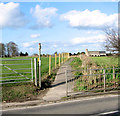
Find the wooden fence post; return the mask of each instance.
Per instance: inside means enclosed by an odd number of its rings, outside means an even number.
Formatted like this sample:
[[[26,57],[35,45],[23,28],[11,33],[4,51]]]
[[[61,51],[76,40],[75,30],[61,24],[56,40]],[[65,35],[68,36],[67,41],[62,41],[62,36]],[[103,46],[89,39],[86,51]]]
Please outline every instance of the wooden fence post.
[[[115,79],[115,66],[113,66],[113,79]]]
[[[32,81],[33,83],[33,59],[31,57],[31,69]]]
[[[34,58],[34,65],[35,77],[35,86],[37,86],[37,58]]]
[[[56,64],[57,58],[57,54],[55,52],[55,70],[56,68]]]
[[[62,64],[63,62],[63,52],[62,54]]]
[[[49,75],[51,75],[51,55],[49,55]]]
[[[92,68],[90,66],[90,81],[89,81],[91,85],[92,83]]]
[[[59,54],[59,67],[60,65],[60,52]]]
[[[67,70],[65,70],[65,74],[66,86],[66,98],[68,95],[68,88],[67,75]]]
[[[105,69],[104,70],[104,93],[105,91],[105,87],[106,83],[105,78],[106,78]]]
[[[41,43],[39,43],[39,86],[41,89]]]
[[[68,54],[68,59],[69,57],[69,52]]]

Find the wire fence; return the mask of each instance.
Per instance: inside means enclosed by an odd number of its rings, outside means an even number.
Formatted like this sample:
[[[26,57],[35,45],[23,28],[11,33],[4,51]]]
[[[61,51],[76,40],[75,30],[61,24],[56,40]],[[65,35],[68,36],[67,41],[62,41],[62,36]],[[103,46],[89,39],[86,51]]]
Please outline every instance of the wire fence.
[[[80,92],[80,93],[85,92],[91,92],[104,91],[104,92],[108,90],[117,89],[119,89],[120,81],[119,83],[120,75],[120,68],[116,67],[113,66],[113,68],[109,68],[93,69],[89,69],[73,70],[67,70],[65,71],[66,85],[66,96],[71,95],[69,94]]]

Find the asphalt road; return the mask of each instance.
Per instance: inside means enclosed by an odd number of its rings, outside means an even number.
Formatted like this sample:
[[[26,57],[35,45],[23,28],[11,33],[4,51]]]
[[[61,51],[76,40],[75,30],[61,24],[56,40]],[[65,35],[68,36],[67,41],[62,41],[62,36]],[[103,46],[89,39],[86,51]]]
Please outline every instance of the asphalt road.
[[[83,100],[79,99],[70,101],[66,101],[64,102],[51,104],[47,105],[43,105],[30,108],[20,109],[4,111],[1,113],[6,114],[92,114],[94,115],[103,113],[108,112],[114,111],[118,111],[118,96],[109,96],[105,97],[101,97],[97,98],[96,97],[88,99],[81,99]]]

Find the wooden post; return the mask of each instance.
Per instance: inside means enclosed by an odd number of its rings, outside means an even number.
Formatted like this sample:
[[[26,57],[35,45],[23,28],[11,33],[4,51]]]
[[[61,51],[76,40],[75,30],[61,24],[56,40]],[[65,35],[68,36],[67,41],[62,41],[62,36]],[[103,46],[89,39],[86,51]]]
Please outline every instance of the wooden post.
[[[33,83],[33,61],[31,57],[31,69],[32,81]]]
[[[69,52],[68,54],[68,59],[69,57]]]
[[[51,55],[49,55],[49,75],[51,75]]]
[[[55,68],[56,70],[57,58],[57,54],[55,52]]]
[[[113,79],[115,79],[115,67],[113,65]]]
[[[66,58],[66,52],[65,55],[65,62],[67,59],[66,60],[67,56]]]
[[[35,77],[35,86],[37,86],[37,58],[34,58],[34,65]]]
[[[105,78],[106,78],[105,69],[104,70],[104,93],[105,91],[105,83],[106,85]]]
[[[63,62],[63,52],[62,54],[62,64]]]
[[[92,84],[92,70],[90,66],[90,82],[89,80],[90,84]]]
[[[65,57],[64,52],[63,55],[63,62],[64,64]]]
[[[41,43],[39,43],[39,86],[41,89]]]
[[[66,86],[66,98],[68,95],[68,89],[67,76],[67,70],[65,70],[65,74]]]
[[[59,54],[59,67],[60,65],[60,52]]]

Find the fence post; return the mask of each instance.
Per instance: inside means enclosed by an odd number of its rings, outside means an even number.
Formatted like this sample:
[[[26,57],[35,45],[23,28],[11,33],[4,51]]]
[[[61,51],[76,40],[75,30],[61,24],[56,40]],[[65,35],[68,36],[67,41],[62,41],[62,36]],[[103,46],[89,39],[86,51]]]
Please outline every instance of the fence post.
[[[89,80],[90,84],[92,84],[92,68],[90,66],[90,80],[89,78],[90,82]]]
[[[55,70],[56,68],[56,63],[57,59],[56,61],[57,57],[57,54],[55,52]]]
[[[69,52],[68,54],[68,59],[69,57]]]
[[[104,93],[105,91],[105,87],[106,83],[105,80],[106,75],[105,72],[105,68],[104,71]]]
[[[51,75],[51,55],[49,55],[49,75]]]
[[[63,52],[62,54],[62,64],[63,62]]]
[[[31,57],[31,71],[32,81],[33,83],[33,62]]]
[[[113,79],[115,79],[115,67],[113,65]]]
[[[41,43],[39,43],[39,86],[41,89]]]
[[[35,84],[37,87],[37,58],[34,58],[34,64],[35,76]]]
[[[67,70],[65,70],[65,74],[66,86],[66,98],[68,95],[68,89],[67,76]]]
[[[65,61],[65,53],[63,53],[63,64]]]
[[[59,67],[60,65],[60,52],[59,54]]]
[[[65,52],[63,56],[64,56],[64,63],[66,59]]]

